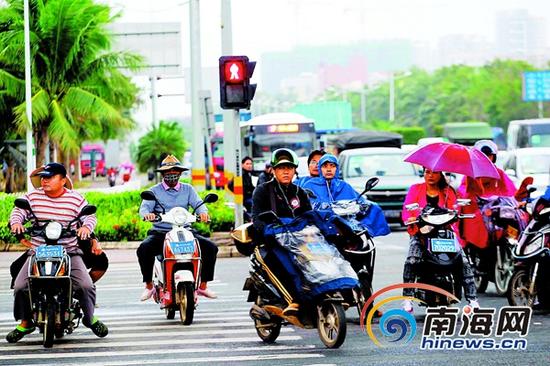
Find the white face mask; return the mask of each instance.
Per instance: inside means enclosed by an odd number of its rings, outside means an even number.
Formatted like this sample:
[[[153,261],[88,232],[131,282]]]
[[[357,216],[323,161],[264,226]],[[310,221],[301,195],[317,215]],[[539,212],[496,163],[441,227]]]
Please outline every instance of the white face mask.
[[[175,186],[178,182],[181,175],[181,173],[169,173],[171,174],[167,174],[163,175],[163,179],[166,184],[170,186]]]

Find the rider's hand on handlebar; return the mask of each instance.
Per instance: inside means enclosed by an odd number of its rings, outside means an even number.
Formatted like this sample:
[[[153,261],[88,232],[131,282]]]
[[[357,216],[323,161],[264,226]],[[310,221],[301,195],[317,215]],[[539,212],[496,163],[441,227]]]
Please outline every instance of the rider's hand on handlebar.
[[[209,222],[210,220],[208,213],[201,213],[200,215],[199,213],[199,218],[201,222]]]
[[[89,239],[90,237],[90,229],[84,225],[77,230],[77,235],[80,239],[85,240]]]
[[[22,224],[16,223],[11,225],[11,232],[14,234],[21,234],[25,232],[25,229]]]
[[[156,214],[154,213],[147,213],[149,214],[145,214],[143,220],[146,221],[151,221],[151,222],[156,220]]]

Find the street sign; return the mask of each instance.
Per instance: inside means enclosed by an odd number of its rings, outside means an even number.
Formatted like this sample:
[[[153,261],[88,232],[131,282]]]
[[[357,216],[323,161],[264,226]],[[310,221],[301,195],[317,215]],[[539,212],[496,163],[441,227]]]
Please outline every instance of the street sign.
[[[545,71],[531,71],[523,73],[523,100],[528,102],[535,101],[550,101],[550,70]]]

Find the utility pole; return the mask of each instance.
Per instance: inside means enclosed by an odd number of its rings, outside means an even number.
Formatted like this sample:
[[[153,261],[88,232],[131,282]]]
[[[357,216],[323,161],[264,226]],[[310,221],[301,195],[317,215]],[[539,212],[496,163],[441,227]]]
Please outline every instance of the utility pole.
[[[241,145],[240,126],[240,117],[239,110],[223,110],[224,135],[223,139],[224,153],[224,182],[234,179],[234,187],[242,187],[242,179],[241,154],[240,149]],[[233,51],[232,42],[232,23],[231,0],[221,0],[221,25],[222,55],[231,55]],[[235,195],[230,195],[235,203],[235,228],[244,222],[243,216],[242,191],[239,196]]]
[[[201,88],[201,74],[202,70],[201,65],[200,28],[200,0],[189,0],[190,18],[190,43],[191,73],[190,77],[191,85],[191,101],[192,123],[192,184],[196,190],[203,191],[205,188],[205,162],[203,125],[203,120],[201,117],[201,109],[199,91]]]
[[[30,35],[29,10],[29,0],[24,0],[24,41],[25,47],[24,51],[25,57],[25,93],[26,115],[28,120],[28,124],[26,132],[26,156],[27,190],[30,192],[33,188],[30,178],[30,174],[34,171],[36,167],[35,146],[33,140],[32,106],[32,94],[31,71]]]

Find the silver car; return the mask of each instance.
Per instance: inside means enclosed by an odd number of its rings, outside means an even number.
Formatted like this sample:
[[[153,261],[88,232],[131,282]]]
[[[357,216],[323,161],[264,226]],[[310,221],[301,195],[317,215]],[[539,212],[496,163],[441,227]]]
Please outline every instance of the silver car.
[[[380,179],[379,183],[367,194],[367,198],[379,204],[383,211],[388,222],[401,222],[401,213],[404,200],[411,185],[424,182],[417,169],[413,164],[402,161],[408,152],[398,148],[373,148],[346,149],[339,156],[339,163],[342,178],[353,186],[356,191],[362,192],[368,178],[375,176]]]

